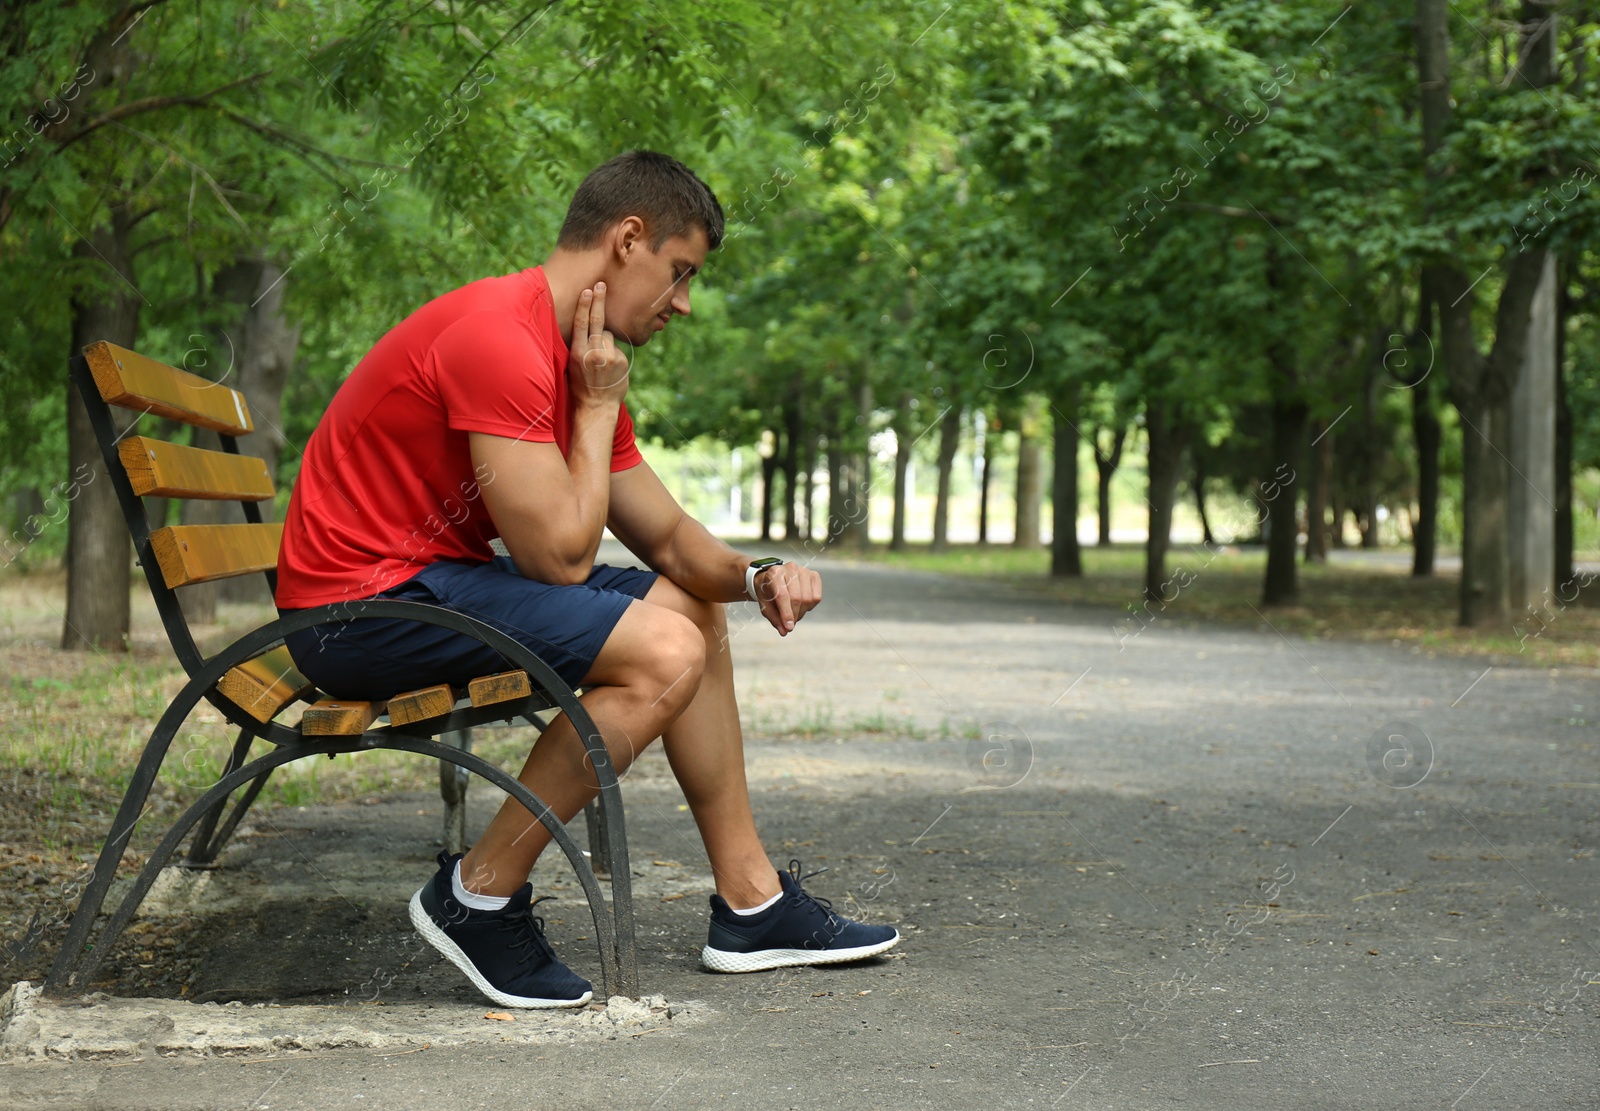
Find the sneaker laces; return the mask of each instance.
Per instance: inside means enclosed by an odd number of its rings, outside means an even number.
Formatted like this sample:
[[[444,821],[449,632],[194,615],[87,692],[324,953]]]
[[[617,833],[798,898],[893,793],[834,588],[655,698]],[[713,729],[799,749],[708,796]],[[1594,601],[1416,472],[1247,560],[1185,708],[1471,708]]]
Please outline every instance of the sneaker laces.
[[[829,870],[826,866],[805,874],[800,859],[791,859],[788,871],[797,888],[801,888],[792,901],[797,906],[802,906],[809,912],[819,912],[823,914],[830,928],[836,931],[843,928],[843,919],[834,913],[831,901],[804,891],[801,887],[803,881]]]
[[[547,962],[556,961],[556,956],[545,935],[545,920],[532,912],[534,907],[553,896],[542,896],[530,903],[528,907],[508,915],[500,923],[500,929],[513,932],[517,935],[507,946],[517,954],[517,963],[525,964],[537,956],[543,956]]]

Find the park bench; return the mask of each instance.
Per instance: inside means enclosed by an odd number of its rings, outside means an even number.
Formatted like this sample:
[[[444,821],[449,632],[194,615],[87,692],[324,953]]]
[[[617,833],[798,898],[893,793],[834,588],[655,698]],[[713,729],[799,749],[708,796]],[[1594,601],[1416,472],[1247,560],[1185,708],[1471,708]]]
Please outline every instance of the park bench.
[[[439,761],[447,846],[464,838],[466,781],[475,772],[517,800],[547,828],[577,875],[593,915],[602,981],[607,995],[638,996],[636,942],[620,788],[599,732],[575,692],[535,653],[486,623],[442,607],[399,600],[352,601],[282,616],[206,656],[198,646],[176,593],[182,586],[259,573],[273,590],[282,525],[263,521],[259,505],[275,495],[265,461],[240,452],[238,438],[254,431],[248,404],[241,392],[101,341],[71,359],[71,377],[82,398],[168,639],[189,679],[161,715],[140,757],[45,983],[46,992],[61,994],[85,991],[162,870],[190,836],[186,865],[210,867],[275,768],[293,761],[378,748],[416,753]],[[286,634],[301,629],[369,618],[408,618],[473,636],[505,657],[507,670],[473,679],[464,691],[442,684],[395,695],[385,703],[328,699],[298,672],[283,642]],[[542,729],[540,711],[565,711],[583,740],[601,786],[587,814],[592,858],[611,878],[611,909],[606,906],[595,870],[560,820],[517,779],[471,752],[472,727],[521,719]],[[104,926],[93,929],[173,739],[203,699],[239,731],[220,776],[169,828]],[[143,498],[237,501],[245,523],[150,527]],[[136,435],[138,416],[115,418],[114,408],[152,415],[219,434],[220,452]],[[304,706],[294,724],[286,720],[296,706]],[[267,748],[251,758],[257,739]]]

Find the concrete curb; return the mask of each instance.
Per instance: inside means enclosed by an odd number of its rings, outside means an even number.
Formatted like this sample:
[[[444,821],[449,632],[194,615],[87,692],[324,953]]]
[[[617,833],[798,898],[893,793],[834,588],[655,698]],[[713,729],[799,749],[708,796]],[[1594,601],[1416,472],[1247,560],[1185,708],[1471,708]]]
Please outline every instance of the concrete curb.
[[[103,1061],[182,1057],[230,1057],[333,1050],[408,1050],[428,1047],[575,1044],[677,1030],[703,1021],[715,1012],[702,1001],[669,1004],[660,994],[635,1001],[620,996],[573,1011],[506,1011],[490,1005],[401,1005],[295,1006],[195,1003],[176,1000],[112,998],[98,992],[75,1000],[46,999],[39,984],[21,980],[0,997],[0,1061]]]

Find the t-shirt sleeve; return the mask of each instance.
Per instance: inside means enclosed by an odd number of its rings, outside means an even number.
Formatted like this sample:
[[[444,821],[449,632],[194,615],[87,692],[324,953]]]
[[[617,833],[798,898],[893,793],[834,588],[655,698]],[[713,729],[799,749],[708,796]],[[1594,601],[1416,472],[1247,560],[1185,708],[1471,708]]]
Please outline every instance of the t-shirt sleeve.
[[[611,469],[613,473],[629,469],[644,461],[636,444],[632,419],[625,403],[620,406],[613,447]]]
[[[555,441],[555,354],[530,325],[507,314],[477,314],[461,318],[437,336],[429,355],[451,430],[478,432],[527,441],[550,442]]]

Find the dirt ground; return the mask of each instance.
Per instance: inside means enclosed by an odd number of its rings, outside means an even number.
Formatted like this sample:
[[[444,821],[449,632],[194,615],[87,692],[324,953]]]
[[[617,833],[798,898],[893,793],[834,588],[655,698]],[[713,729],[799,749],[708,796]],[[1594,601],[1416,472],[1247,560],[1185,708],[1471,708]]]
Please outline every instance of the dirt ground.
[[[905,940],[885,958],[856,965],[725,977],[698,969],[710,881],[693,825],[659,752],[648,753],[623,784],[638,901],[642,989],[688,1008],[694,1020],[545,1045],[502,1042],[163,1055],[158,1037],[105,1059],[34,1060],[1,1042],[0,1103],[8,1107],[182,1108],[477,1107],[951,1107],[1589,1107],[1600,1101],[1596,848],[1600,695],[1593,670],[1533,669],[1508,660],[1431,659],[1415,649],[1153,621],[1129,637],[1112,610],[1070,607],[1022,589],[822,561],[826,601],[788,640],[754,624],[734,636],[756,811],[774,863],[829,869],[807,886],[850,914],[897,925]],[[484,1004],[451,967],[415,944],[403,908],[439,848],[438,796],[419,792],[260,812],[201,891],[167,891],[115,953],[108,993],[225,1003],[379,1031],[427,1016],[483,1023]],[[593,977],[593,931],[576,887],[549,855],[534,874],[559,952]],[[471,816],[480,827],[496,800],[477,784]]]

